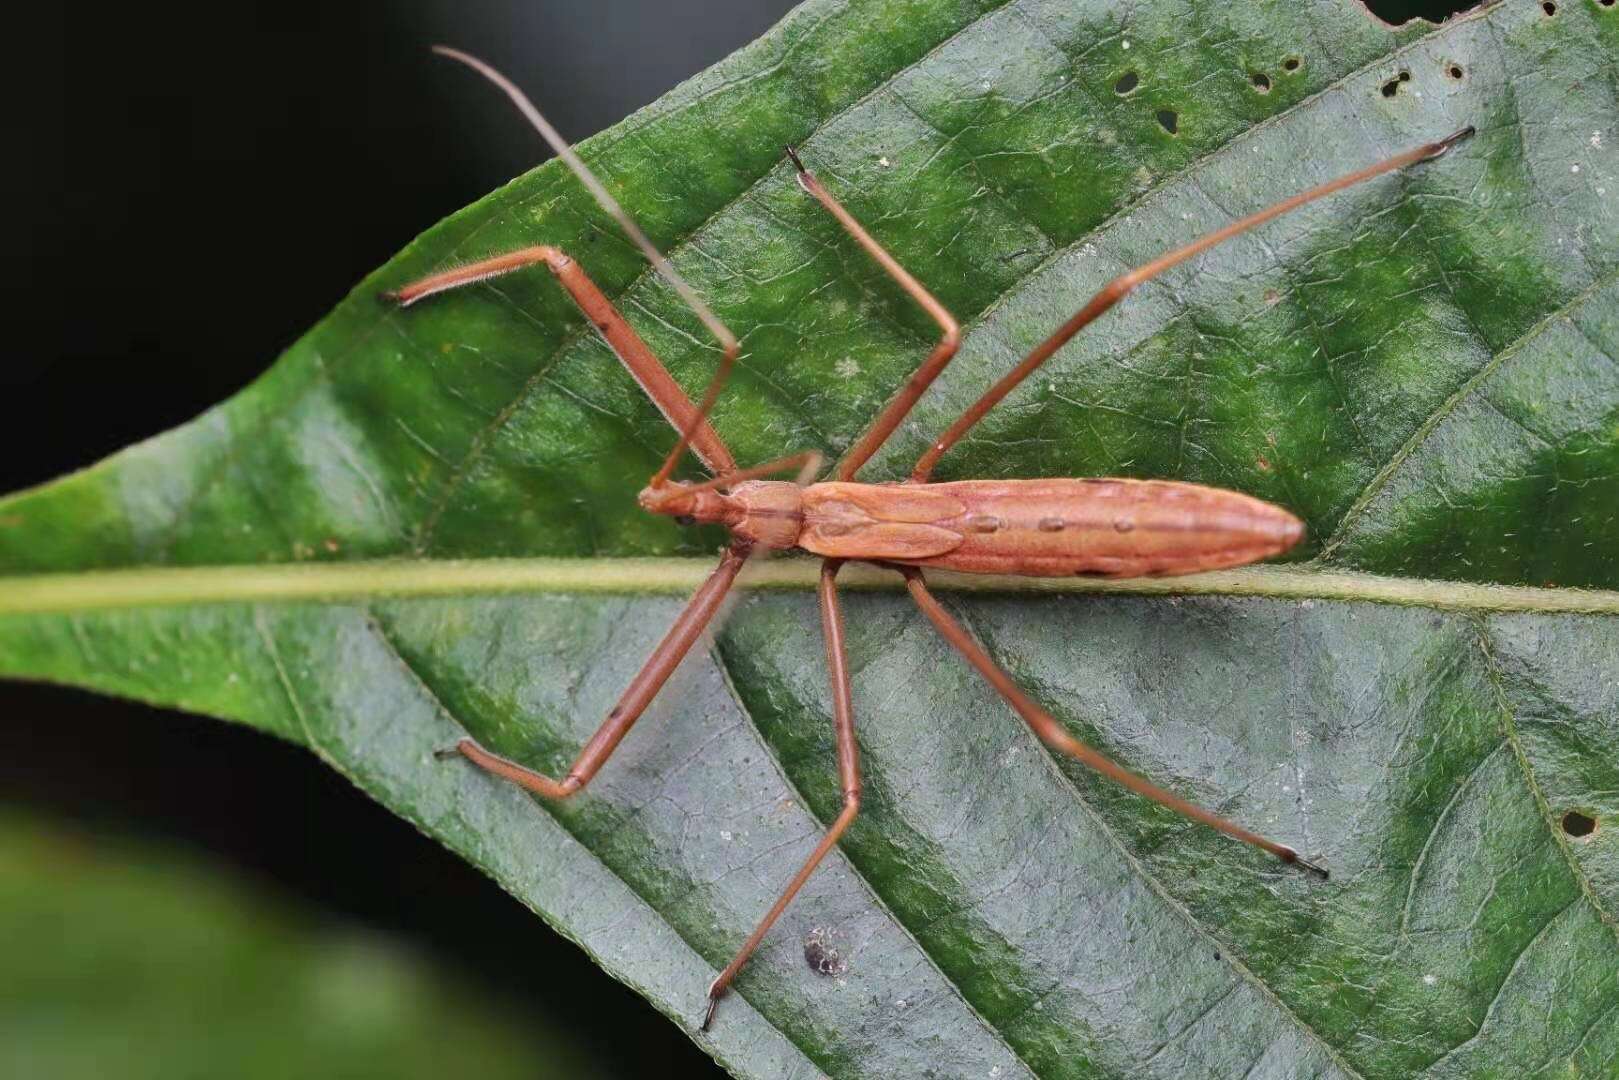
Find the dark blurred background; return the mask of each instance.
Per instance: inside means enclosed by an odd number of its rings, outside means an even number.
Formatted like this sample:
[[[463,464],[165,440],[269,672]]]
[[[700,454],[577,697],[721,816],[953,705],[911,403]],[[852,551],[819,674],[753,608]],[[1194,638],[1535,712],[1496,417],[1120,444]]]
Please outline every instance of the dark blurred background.
[[[549,156],[503,99],[465,71],[428,53],[430,43],[452,43],[487,58],[523,84],[565,135],[576,140],[606,127],[765,31],[792,6],[787,0],[450,2],[65,5],[37,26],[14,26],[6,68],[7,159],[6,358],[0,365],[0,492],[40,483],[191,418],[250,382],[357,281],[425,228]],[[0,809],[35,813],[84,831],[147,838],[202,854],[278,893],[403,940],[525,1010],[544,1012],[621,1075],[718,1075],[718,1070],[677,1029],[479,874],[369,800],[308,753],[241,728],[54,687],[0,683]]]

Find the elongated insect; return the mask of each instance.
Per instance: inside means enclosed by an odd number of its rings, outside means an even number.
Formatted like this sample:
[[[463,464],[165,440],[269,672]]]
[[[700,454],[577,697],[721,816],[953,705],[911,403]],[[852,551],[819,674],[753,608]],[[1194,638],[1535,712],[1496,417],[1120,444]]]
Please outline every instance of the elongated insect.
[[[855,479],[957,352],[959,328],[951,314],[881,246],[787,147],[799,183],[940,327],[939,342],[842,459],[828,482],[810,482],[822,459],[812,450],[742,469],[707,419],[738,354],[739,343],[515,85],[483,62],[453,49],[435,50],[472,68],[504,91],[705,325],[722,347],[719,365],[699,404],[694,403],[574,259],[552,246],[533,246],[436,273],[387,294],[400,305],[537,264],[547,266],[680,436],[638,499],[649,512],[729,527],[732,543],[560,781],[490,752],[468,737],[448,751],[550,800],[581,791],[598,772],[716,614],[750,553],[801,548],[824,559],[818,587],[844,806],[821,840],[706,993],[705,1030],[722,996],[768,931],[860,811],[861,782],[836,574],[847,560],[866,560],[897,570],[923,614],[1045,743],[1146,798],[1325,878],[1327,871],[1290,848],[1203,809],[1122,768],[1071,736],[1053,716],[1026,695],[929,591],[924,569],[1040,576],[1097,575],[1112,577],[1183,574],[1242,565],[1285,552],[1303,538],[1303,524],[1289,512],[1244,494],[1183,482],[1125,479],[1019,479],[928,482],[937,461],[1000,401],[1078,332],[1146,281],[1249,229],[1362,181],[1440,156],[1473,131],[1472,126],[1299,193],[1187,244],[1113,280],[988,390],[928,448],[904,483],[871,485]],[[691,484],[670,478],[688,448],[707,466],[712,478]],[[797,470],[797,481],[762,479]]]

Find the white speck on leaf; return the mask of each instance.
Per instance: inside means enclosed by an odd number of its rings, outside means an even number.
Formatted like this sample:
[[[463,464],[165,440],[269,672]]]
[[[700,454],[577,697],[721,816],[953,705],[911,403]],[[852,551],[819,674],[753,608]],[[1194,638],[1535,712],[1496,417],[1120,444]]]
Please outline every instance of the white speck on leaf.
[[[835,372],[841,379],[852,379],[859,375],[861,370],[857,361],[850,356],[846,356],[835,363]]]

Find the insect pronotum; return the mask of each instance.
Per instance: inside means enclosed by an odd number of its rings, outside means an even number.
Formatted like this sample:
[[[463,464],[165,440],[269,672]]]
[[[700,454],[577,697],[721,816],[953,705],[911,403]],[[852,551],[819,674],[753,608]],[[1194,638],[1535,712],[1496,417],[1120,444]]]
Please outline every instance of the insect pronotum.
[[[868,484],[857,481],[859,470],[885,442],[957,351],[960,330],[952,315],[873,238],[788,147],[798,182],[940,327],[938,343],[836,466],[831,481],[812,482],[822,458],[812,450],[741,469],[707,418],[740,350],[737,341],[514,83],[477,58],[443,46],[434,50],[473,68],[506,94],[699,318],[721,346],[720,362],[699,404],[694,404],[620,313],[569,255],[542,244],[466,264],[412,282],[387,295],[401,305],[539,263],[551,271],[680,436],[639,497],[641,507],[683,522],[721,523],[732,532],[731,544],[560,781],[488,751],[468,737],[447,751],[547,799],[562,799],[583,789],[605,763],[715,615],[751,552],[801,548],[823,559],[818,592],[831,688],[843,809],[727,966],[711,983],[701,1027],[708,1028],[721,997],[783,911],[860,811],[861,782],[836,574],[847,560],[866,560],[896,570],[925,617],[999,693],[1045,743],[1154,802],[1325,878],[1327,871],[1288,847],[1180,798],[1119,766],[1079,741],[1017,685],[928,590],[924,569],[1039,576],[1098,575],[1113,577],[1183,574],[1243,565],[1285,552],[1303,538],[1303,524],[1289,512],[1247,495],[1185,482],[1126,479],[1026,479],[929,482],[935,465],[978,421],[1066,342],[1144,282],[1251,228],[1370,178],[1438,157],[1474,131],[1471,126],[1292,196],[1203,236],[1111,281],[968,408],[923,454],[904,483]],[[712,478],[695,484],[670,479],[687,448],[708,468]],[[761,478],[797,470],[794,482]]]

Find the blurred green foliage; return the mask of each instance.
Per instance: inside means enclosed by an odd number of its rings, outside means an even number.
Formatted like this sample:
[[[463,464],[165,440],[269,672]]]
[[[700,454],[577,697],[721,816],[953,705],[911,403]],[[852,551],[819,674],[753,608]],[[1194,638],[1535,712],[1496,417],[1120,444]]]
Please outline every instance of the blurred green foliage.
[[[191,858],[150,846],[108,841],[8,814],[0,818],[0,1076],[32,1080],[247,1080],[477,1077],[484,1080],[602,1075],[542,1018],[519,1015],[381,938],[323,922],[267,898],[265,889],[227,878]]]

